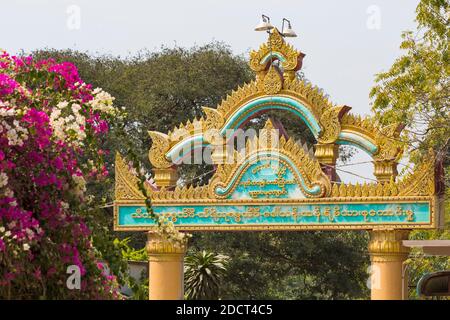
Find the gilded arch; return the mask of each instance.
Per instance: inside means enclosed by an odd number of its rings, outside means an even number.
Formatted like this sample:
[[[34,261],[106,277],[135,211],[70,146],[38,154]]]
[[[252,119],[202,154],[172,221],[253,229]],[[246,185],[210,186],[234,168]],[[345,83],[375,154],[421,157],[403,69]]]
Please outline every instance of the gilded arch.
[[[216,109],[204,107],[205,116],[183,124],[168,133],[149,132],[153,142],[148,156],[154,168],[156,185],[144,184],[151,202],[153,213],[170,221],[178,230],[187,231],[302,230],[371,230],[369,249],[373,262],[385,264],[402,254],[401,239],[412,229],[431,229],[442,225],[441,189],[433,152],[408,175],[395,182],[396,162],[404,151],[399,136],[402,127],[396,124],[382,126],[370,118],[360,118],[349,113],[350,107],[333,105],[316,87],[296,78],[295,72],[300,69],[304,55],[286,43],[275,28],[268,42],[250,56],[250,66],[256,73],[256,80],[239,88],[230,95]],[[254,140],[248,138],[244,156],[234,150],[232,163],[216,162],[216,169],[208,184],[197,186],[177,183],[174,166],[178,163],[174,155],[187,145],[191,150],[209,144],[222,144],[224,131],[237,128],[256,113],[278,108],[290,111],[307,124],[317,139],[315,153],[283,135],[275,146],[270,136],[262,130]],[[174,247],[160,240],[160,236],[151,234],[158,229],[154,220],[149,214],[147,199],[138,187],[138,180],[118,153],[115,166],[116,176],[114,211],[114,229],[126,231],[149,231],[149,254],[160,257],[165,254],[173,255]],[[377,183],[347,184],[333,180],[326,168],[335,161],[338,144],[353,145],[369,153],[374,160]],[[214,135],[204,134],[214,130],[219,136],[218,142],[212,139]],[[268,121],[265,129],[273,129],[272,123]],[[281,68],[272,63],[277,59]],[[398,279],[402,268],[397,269]]]
[[[236,89],[230,94],[215,108],[204,107],[204,117],[183,123],[166,134],[155,132],[149,132],[153,142],[149,155],[150,161],[155,168],[166,169],[180,162],[187,152],[210,145],[219,145],[227,143],[223,138],[217,138],[217,134],[224,137],[227,130],[235,130],[255,115],[270,110],[287,110],[296,116],[307,125],[318,142],[316,146],[316,156],[320,162],[326,165],[334,165],[337,155],[337,145],[352,145],[368,153],[374,159],[376,175],[385,180],[391,175],[396,176],[396,163],[403,153],[403,147],[398,138],[402,127],[396,124],[382,126],[371,118],[362,118],[349,113],[350,107],[343,105],[334,105],[318,88],[303,80],[298,79],[295,74],[301,67],[304,54],[286,43],[278,31],[274,29],[267,42],[261,45],[258,51],[251,51],[249,65],[256,74],[256,79]],[[279,65],[272,64],[275,60],[279,61]]]

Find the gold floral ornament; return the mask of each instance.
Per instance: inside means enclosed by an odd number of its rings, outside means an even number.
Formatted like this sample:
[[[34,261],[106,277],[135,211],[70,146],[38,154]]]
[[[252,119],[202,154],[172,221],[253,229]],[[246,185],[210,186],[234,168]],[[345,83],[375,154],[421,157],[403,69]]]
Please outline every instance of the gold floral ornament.
[[[321,116],[320,120],[321,126],[324,129],[318,139],[318,143],[325,144],[334,143],[337,139],[341,130],[340,120],[344,114],[348,112],[351,108],[345,105],[341,106],[338,106],[326,109]]]
[[[138,178],[130,172],[130,168],[119,153],[117,151],[115,162],[115,200],[138,200],[142,201],[146,199],[138,187]]]
[[[375,138],[375,133],[377,129],[377,124],[375,120],[369,117],[362,117],[359,115],[355,115],[351,113],[347,113],[342,116],[341,122],[341,130],[350,132],[354,132],[364,137],[372,143],[376,144]]]
[[[202,132],[205,119],[202,117],[198,119],[196,118],[192,120],[187,120],[186,123],[181,123],[167,134],[169,142],[171,147],[180,141],[184,139],[200,133]]]
[[[315,118],[319,123],[326,120],[322,118],[325,112],[336,107],[328,98],[318,87],[313,85],[309,82],[302,80],[295,79],[289,82],[285,82],[281,94],[290,96],[302,102],[313,114]],[[339,118],[340,116],[346,113],[338,110],[337,109]],[[324,131],[328,128],[321,126],[323,131]]]
[[[265,93],[261,90],[260,86],[260,82],[255,81],[251,81],[250,83],[240,86],[225,97],[219,105],[218,104],[217,110],[222,116],[225,120],[229,118],[236,110],[247,102],[251,100],[265,95]]]
[[[149,151],[149,159],[151,164],[156,168],[161,168],[166,169],[174,165],[166,159],[166,154],[170,148],[170,144],[169,137],[165,134],[155,131],[148,131],[149,134],[152,140],[152,145]]]
[[[267,73],[264,78],[263,83],[263,89],[266,94],[271,95],[277,94],[282,88],[282,84],[283,82],[282,77],[277,68],[275,67],[270,67],[269,71]]]
[[[295,76],[295,71],[299,71],[302,65],[302,60],[305,55],[293,48],[290,44],[286,43],[282,36],[275,27],[270,33],[268,41],[260,46],[259,51],[251,51],[249,65],[252,70],[258,73],[267,70],[273,59],[277,59],[280,60],[283,70],[288,73],[288,77],[291,81],[291,75]]]
[[[416,168],[414,168],[414,172],[411,173],[403,177],[403,178],[398,184],[399,191],[399,195],[409,195],[413,196],[428,195],[435,195],[435,167],[436,157],[433,151],[434,150],[430,150],[426,161],[424,161]]]
[[[347,131],[356,132],[368,139],[372,143],[377,146],[377,151],[374,155],[374,160],[387,160],[398,161],[402,156],[404,149],[404,144],[400,139],[400,133],[404,126],[397,124],[392,124],[384,127],[373,118],[369,117],[362,117],[347,113],[341,118],[341,129]]]
[[[206,118],[203,122],[203,130],[207,130],[216,129],[220,128],[224,123],[224,118],[220,112],[216,109],[211,108],[207,107],[202,108],[206,116]]]
[[[404,147],[404,143],[400,139],[400,135],[401,131],[404,127],[404,125],[396,124],[390,124],[392,125],[385,126],[380,129],[376,129],[375,140],[379,151],[375,154],[374,159],[377,160],[391,160],[398,161],[401,157],[403,153]]]

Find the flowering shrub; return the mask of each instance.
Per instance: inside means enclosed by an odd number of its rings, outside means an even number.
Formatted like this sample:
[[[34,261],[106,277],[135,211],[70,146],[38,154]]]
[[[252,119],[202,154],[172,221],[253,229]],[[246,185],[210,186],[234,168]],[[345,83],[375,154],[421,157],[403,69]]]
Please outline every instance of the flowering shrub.
[[[81,80],[75,66],[70,63],[57,63],[52,60],[35,61],[32,57],[19,58],[0,51],[0,298],[117,298],[117,285],[113,276],[107,276],[97,264],[100,258],[92,243],[90,229],[86,222],[91,199],[86,194],[87,184],[101,181],[108,174],[104,162],[104,157],[107,151],[102,149],[104,135],[108,132],[110,121],[119,114],[113,106],[113,97],[100,89],[95,89]],[[80,271],[81,289],[72,291],[65,285],[69,276],[66,272],[69,265],[76,265]]]

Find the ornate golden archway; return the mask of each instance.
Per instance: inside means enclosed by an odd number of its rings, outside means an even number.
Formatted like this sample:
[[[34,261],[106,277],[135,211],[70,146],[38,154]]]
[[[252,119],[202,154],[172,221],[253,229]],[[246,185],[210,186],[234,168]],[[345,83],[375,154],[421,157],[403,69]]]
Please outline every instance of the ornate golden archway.
[[[151,130],[152,145],[149,152],[149,159],[153,167],[156,189],[147,185],[155,213],[167,217],[180,230],[189,231],[266,230],[369,230],[371,237],[369,248],[373,269],[379,277],[372,289],[372,299],[400,299],[402,295],[402,264],[408,252],[402,244],[410,229],[429,229],[438,227],[441,219],[435,176],[435,162],[433,154],[412,173],[397,182],[397,162],[402,155],[404,147],[399,138],[402,126],[394,123],[383,127],[372,118],[362,118],[349,113],[350,107],[333,105],[318,88],[296,77],[305,55],[285,42],[278,30],[273,29],[267,42],[250,54],[250,66],[256,74],[255,80],[236,89],[215,108],[203,107],[205,115],[199,119],[189,120],[165,134]],[[182,291],[182,258],[185,248],[175,248],[168,242],[151,234],[155,226],[142,205],[145,198],[137,187],[137,181],[121,157],[116,155],[115,230],[150,231],[148,248],[153,276],[165,278],[166,290],[153,283],[151,298],[179,298]],[[316,139],[314,155],[288,137],[280,136],[270,119],[258,136],[248,140],[243,152],[226,153],[227,131],[234,132],[255,115],[271,110],[287,110],[307,125]],[[338,145],[352,145],[365,151],[372,157],[378,182],[366,184],[344,184],[336,181],[334,168],[338,153]],[[181,159],[193,151],[213,145],[212,160],[217,169],[208,184],[201,186],[178,186],[176,168]]]

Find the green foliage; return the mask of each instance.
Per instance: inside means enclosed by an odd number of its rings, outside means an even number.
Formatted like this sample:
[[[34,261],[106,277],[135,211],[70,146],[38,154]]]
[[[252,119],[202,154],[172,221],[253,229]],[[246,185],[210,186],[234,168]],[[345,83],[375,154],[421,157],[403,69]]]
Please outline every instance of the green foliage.
[[[220,233],[194,234],[191,243],[191,247],[222,252],[230,257],[230,261],[227,273],[221,289],[221,298],[226,299],[337,299],[360,298],[368,297],[368,291],[365,285],[367,278],[367,241],[365,233],[358,232],[253,232],[251,233]]]
[[[128,237],[121,240],[117,238],[114,240],[114,244],[118,250],[119,249],[120,249],[123,259],[127,260],[128,261],[147,261],[148,259],[146,248],[144,247],[140,249],[136,249],[132,247],[129,245],[130,241],[130,237]]]
[[[129,283],[131,288],[133,292],[133,294],[131,297],[132,300],[148,300],[149,292],[149,280],[148,275],[144,274],[142,274],[140,279],[141,280],[137,281],[130,277],[130,281]]]
[[[445,0],[422,0],[416,9],[417,15],[416,19],[419,29],[415,35],[412,31],[404,32],[401,47],[404,51],[403,55],[395,61],[390,69],[377,75],[376,80],[377,84],[372,90],[370,94],[373,99],[373,108],[380,120],[386,123],[398,122],[406,124],[406,128],[404,138],[409,145],[414,160],[418,160],[430,147],[436,150],[442,150],[447,156],[450,137],[450,128],[448,124],[450,120],[450,70],[449,37],[450,33],[449,24],[449,2]]]
[[[229,257],[224,255],[208,252],[203,250],[189,254],[185,260],[185,294],[187,299],[194,300],[218,299],[219,297],[221,283],[224,277],[229,259]]]
[[[148,258],[146,248],[136,249],[130,246],[130,240],[132,240],[128,237],[121,240],[117,238],[113,241],[116,251],[121,253],[122,261],[127,264],[126,268],[127,270],[126,274],[121,277],[124,279],[122,285],[126,284],[132,290],[133,294],[129,299],[136,300],[148,300],[148,274],[143,271],[139,278],[140,279],[135,279],[129,275],[128,270],[128,266],[127,262],[132,261],[136,261],[140,262],[143,261],[147,262]]]

